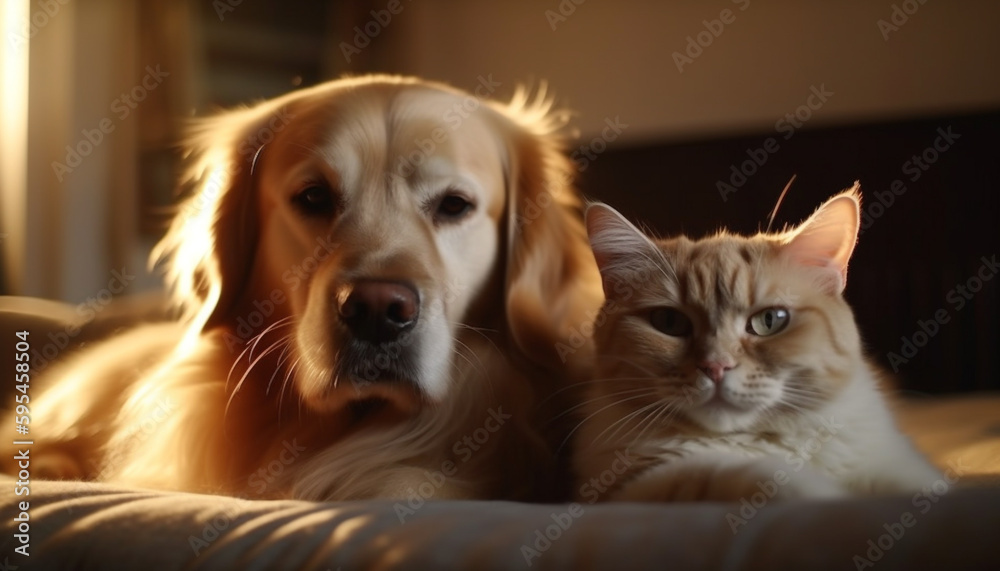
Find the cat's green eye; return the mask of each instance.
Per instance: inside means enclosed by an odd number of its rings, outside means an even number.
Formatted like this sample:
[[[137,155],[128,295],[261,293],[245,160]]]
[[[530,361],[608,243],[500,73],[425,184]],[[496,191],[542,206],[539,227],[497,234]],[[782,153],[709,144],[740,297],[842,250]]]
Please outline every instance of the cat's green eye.
[[[786,327],[789,321],[790,315],[787,309],[778,307],[771,307],[760,311],[751,316],[747,323],[747,332],[759,336],[768,336],[778,333]]]
[[[680,337],[689,335],[692,331],[693,327],[691,320],[682,312],[674,308],[665,307],[655,309],[650,312],[649,319],[652,326],[659,331],[667,335]]]

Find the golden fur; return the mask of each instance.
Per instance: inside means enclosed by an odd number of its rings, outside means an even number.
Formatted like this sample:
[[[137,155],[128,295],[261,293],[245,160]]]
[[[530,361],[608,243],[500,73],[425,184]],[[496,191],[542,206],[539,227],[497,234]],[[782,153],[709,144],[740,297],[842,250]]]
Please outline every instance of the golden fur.
[[[58,477],[86,477],[132,485],[260,497],[330,499],[425,496],[430,481],[434,498],[543,498],[553,482],[552,453],[538,426],[550,416],[535,405],[578,372],[558,359],[555,347],[600,304],[599,282],[587,244],[571,170],[557,133],[565,119],[542,94],[532,99],[522,91],[506,106],[441,85],[410,78],[372,76],[328,82],[196,123],[188,141],[188,194],[157,250],[183,318],[177,323],[140,327],[87,350],[52,372],[52,386],[34,403],[35,467]],[[346,293],[366,279],[412,283],[421,312],[411,336],[361,352],[337,314]],[[466,215],[440,209],[445,199],[473,205]],[[330,214],[315,205],[329,198]],[[357,368],[342,366],[352,355]]]

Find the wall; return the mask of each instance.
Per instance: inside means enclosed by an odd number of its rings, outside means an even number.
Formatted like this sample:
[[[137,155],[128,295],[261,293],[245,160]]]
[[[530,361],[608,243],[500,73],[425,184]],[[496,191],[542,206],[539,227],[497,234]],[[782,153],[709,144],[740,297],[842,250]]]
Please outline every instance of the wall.
[[[849,0],[837,2],[766,1],[586,1],[578,5],[569,0],[539,2],[403,2],[403,9],[372,44],[394,37],[396,55],[383,65],[473,88],[479,74],[492,74],[509,94],[517,81],[547,79],[565,104],[579,112],[578,124],[588,136],[600,130],[606,117],[619,116],[630,125],[622,140],[627,143],[669,139],[699,138],[769,130],[777,120],[806,102],[811,86],[824,87],[835,94],[809,121],[814,126],[1000,107],[1000,75],[993,71],[1000,52],[1000,35],[994,31],[1000,16],[1000,3],[988,0],[904,2]],[[733,10],[735,20],[680,72],[671,54],[684,51],[688,38],[706,30],[702,20],[718,19],[723,9]],[[916,12],[885,40],[877,22],[881,19],[891,23],[894,5]],[[564,22],[551,16],[569,12]],[[388,3],[370,2],[376,10]]]

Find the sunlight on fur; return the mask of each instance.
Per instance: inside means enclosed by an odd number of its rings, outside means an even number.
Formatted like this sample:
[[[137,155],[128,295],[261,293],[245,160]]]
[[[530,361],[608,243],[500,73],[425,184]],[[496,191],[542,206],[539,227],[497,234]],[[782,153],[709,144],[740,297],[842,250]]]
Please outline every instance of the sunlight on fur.
[[[551,450],[558,440],[549,421],[561,400],[545,398],[583,374],[586,358],[563,364],[554,347],[600,305],[599,278],[590,253],[562,131],[568,117],[544,90],[518,89],[509,105],[415,78],[369,76],[332,81],[195,122],[184,145],[188,167],[181,181],[183,197],[166,235],[155,249],[180,318],[177,323],[143,325],[69,356],[48,372],[36,412],[40,476],[94,479],[130,485],[236,495],[331,500],[378,497],[405,498],[444,466],[456,465],[455,473],[434,489],[434,498],[548,498],[559,482]],[[506,419],[468,458],[459,444],[492,417]]]

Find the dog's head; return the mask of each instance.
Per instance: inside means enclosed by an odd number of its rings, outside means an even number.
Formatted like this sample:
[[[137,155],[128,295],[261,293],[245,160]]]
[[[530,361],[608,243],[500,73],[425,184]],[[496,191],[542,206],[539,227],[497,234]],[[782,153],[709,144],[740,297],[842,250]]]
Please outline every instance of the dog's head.
[[[234,362],[247,343],[261,342],[260,354],[272,348],[303,401],[314,411],[335,410],[349,403],[378,397],[407,410],[446,398],[452,388],[451,362],[457,358],[462,332],[476,328],[498,332],[537,364],[560,366],[556,348],[599,302],[599,282],[586,243],[570,168],[554,133],[562,121],[542,96],[531,101],[522,93],[508,106],[486,101],[486,82],[476,95],[419,80],[378,76],[330,82],[198,123],[190,139],[192,190],[156,253],[165,259],[177,301],[189,310],[194,334],[222,327],[233,346]]]

